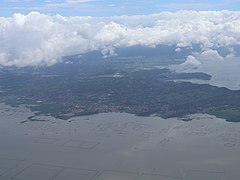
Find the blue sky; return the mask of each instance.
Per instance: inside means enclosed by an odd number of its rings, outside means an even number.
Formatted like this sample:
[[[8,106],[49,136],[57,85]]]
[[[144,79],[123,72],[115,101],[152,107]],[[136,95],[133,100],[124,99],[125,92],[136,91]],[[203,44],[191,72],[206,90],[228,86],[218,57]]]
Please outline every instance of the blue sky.
[[[155,13],[166,11],[189,10],[240,10],[240,0],[176,0],[0,0],[0,16],[12,16],[13,13],[21,13],[26,14],[32,11],[39,11],[40,13],[51,14],[60,14],[66,16],[103,16],[126,15],[148,14]]]

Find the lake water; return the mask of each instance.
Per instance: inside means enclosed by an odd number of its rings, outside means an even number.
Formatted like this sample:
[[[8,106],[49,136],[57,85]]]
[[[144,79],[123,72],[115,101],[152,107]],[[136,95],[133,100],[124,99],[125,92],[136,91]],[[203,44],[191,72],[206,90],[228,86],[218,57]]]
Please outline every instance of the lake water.
[[[239,71],[240,67],[240,57],[233,57],[231,58],[226,58],[222,61],[215,61],[207,60],[203,61],[201,65],[197,68],[196,69],[194,68],[192,69],[188,67],[186,67],[182,65],[171,65],[166,68],[168,68],[177,72],[191,73],[198,72],[202,72],[208,74],[212,76],[210,80],[201,80],[197,79],[187,80],[177,80],[183,82],[190,82],[200,84],[209,84],[213,86],[221,87],[225,87],[231,90],[240,90],[240,75]],[[164,67],[159,67],[162,68]]]
[[[99,114],[97,115],[73,118],[69,121],[60,120],[45,116],[34,118],[43,121],[25,122],[32,113],[24,107],[14,108],[0,103],[0,179],[29,180],[132,180],[235,180],[240,178],[240,123],[231,123],[206,114],[198,114],[192,115],[193,121],[187,122],[182,121],[176,118],[166,119],[155,117],[138,117],[130,114],[120,113]]]

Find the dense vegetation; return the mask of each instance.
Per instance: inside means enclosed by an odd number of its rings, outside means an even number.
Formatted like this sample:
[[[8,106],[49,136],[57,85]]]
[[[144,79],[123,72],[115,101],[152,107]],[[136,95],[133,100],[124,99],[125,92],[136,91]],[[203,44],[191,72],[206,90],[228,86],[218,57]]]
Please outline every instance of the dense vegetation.
[[[137,61],[120,63],[122,61],[112,61],[104,60],[94,61],[90,60],[86,62],[84,61],[72,62],[68,64],[63,63],[54,66],[34,69],[25,69],[3,70],[0,77],[1,95],[1,101],[13,105],[25,104],[38,114],[48,114],[59,118],[66,119],[74,116],[105,112],[127,112],[142,116],[147,116],[155,114],[165,118],[174,117],[182,117],[189,114],[201,112],[202,113],[209,113],[226,119],[229,121],[240,121],[240,92],[206,85],[202,85],[183,82],[175,82],[172,80],[181,79],[210,79],[211,76],[201,73],[177,73],[164,69],[153,68],[145,70],[141,66],[145,67],[154,62],[143,61],[144,58]]]

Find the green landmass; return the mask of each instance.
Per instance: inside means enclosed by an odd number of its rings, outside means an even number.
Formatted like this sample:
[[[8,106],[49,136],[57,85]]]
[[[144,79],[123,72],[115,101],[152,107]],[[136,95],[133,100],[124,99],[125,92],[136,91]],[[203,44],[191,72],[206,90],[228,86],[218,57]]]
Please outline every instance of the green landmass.
[[[228,121],[233,122],[240,122],[240,109],[224,109],[222,110],[210,111],[209,114],[214,115],[217,117],[225,119]]]
[[[140,116],[149,116],[154,114],[164,118],[177,117],[185,117],[190,114],[197,113],[209,113],[228,120],[229,121],[239,122],[240,96],[240,91],[233,91],[226,88],[221,88],[203,84],[195,84],[187,82],[175,82],[176,79],[198,79],[209,80],[212,76],[202,73],[178,73],[165,69],[160,69],[155,67],[162,65],[160,60],[136,57],[134,60],[130,58],[91,60],[87,61],[83,60],[72,60],[72,63],[67,64],[63,63],[48,67],[42,67],[34,69],[9,69],[0,71],[0,86],[1,90],[0,97],[1,102],[14,106],[22,104],[26,105],[37,115],[48,115],[62,119],[68,119],[75,116],[92,115],[90,114],[113,112],[125,112],[134,114]]]

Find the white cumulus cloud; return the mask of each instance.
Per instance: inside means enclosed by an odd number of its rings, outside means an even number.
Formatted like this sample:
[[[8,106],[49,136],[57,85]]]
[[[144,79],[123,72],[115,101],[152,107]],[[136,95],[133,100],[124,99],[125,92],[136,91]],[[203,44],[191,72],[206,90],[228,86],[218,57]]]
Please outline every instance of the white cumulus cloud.
[[[189,55],[186,59],[186,61],[181,65],[193,67],[194,68],[199,66],[200,64],[201,66],[201,62],[200,61],[196,59],[197,58],[191,55]]]
[[[204,60],[219,61],[223,61],[223,57],[219,55],[218,51],[216,50],[210,50],[212,49],[204,51],[202,53],[198,55],[198,58],[204,61]]]
[[[186,59],[186,61],[182,64],[183,66],[196,67],[200,66],[201,64],[206,62],[207,61],[223,61],[224,59],[223,57],[219,55],[218,51],[216,50],[208,49],[210,50],[206,50],[202,52],[197,53],[193,53],[193,55],[189,55]]]
[[[114,50],[117,47],[128,47],[138,45],[153,47],[160,44],[169,45],[175,45],[179,48],[200,44],[203,52],[198,55],[194,60],[192,55],[188,57],[187,62],[195,64],[201,59],[212,59],[221,60],[221,56],[213,49],[220,47],[231,47],[240,44],[240,12],[236,11],[205,11],[201,12],[193,11],[179,11],[174,13],[164,12],[158,14],[133,16],[97,17],[64,17],[59,15],[51,16],[34,12],[25,15],[19,14],[15,14],[10,18],[0,17],[0,65],[7,66],[16,66],[20,67],[27,66],[32,66],[51,65],[61,61],[61,57],[76,54],[82,54],[94,50],[100,50],[104,56],[115,55]]]

